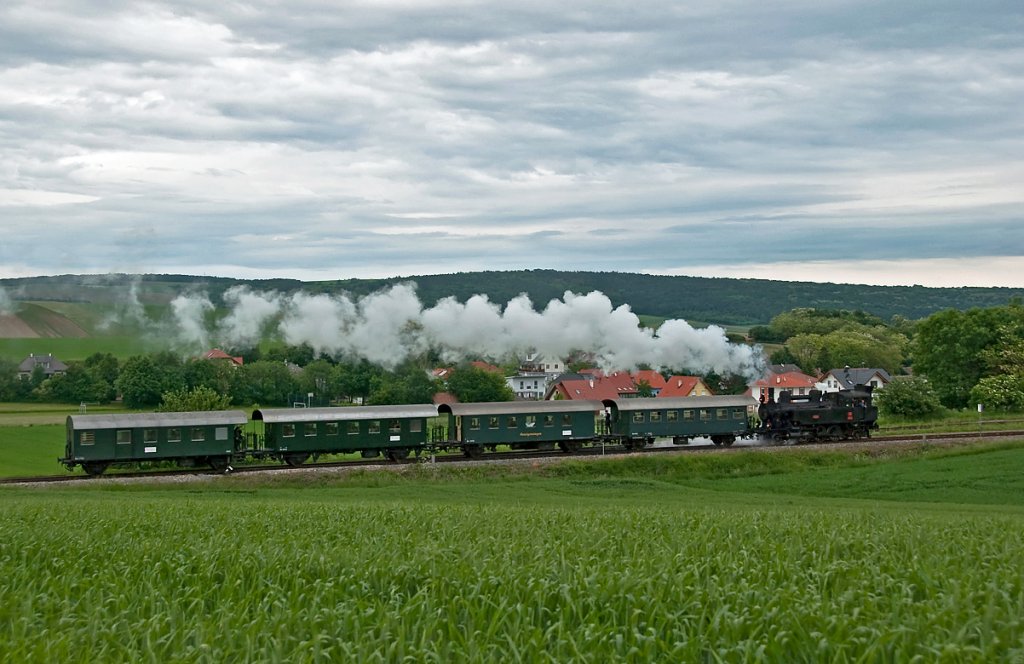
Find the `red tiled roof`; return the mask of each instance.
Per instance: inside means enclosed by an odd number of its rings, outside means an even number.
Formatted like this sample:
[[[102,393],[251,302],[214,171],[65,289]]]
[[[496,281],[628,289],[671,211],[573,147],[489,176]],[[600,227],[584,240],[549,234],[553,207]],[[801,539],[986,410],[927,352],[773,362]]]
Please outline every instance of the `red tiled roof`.
[[[686,376],[676,375],[669,378],[666,382],[666,386],[662,388],[657,397],[687,397],[692,395],[696,387],[702,382],[701,378],[694,376]]]
[[[761,379],[751,384],[752,388],[772,388],[781,389],[804,388],[813,388],[817,382],[816,378],[797,372],[788,372],[781,374],[769,375],[767,378]]]
[[[503,374],[503,371],[498,367],[494,365],[481,361],[471,361],[471,366],[488,372]]]
[[[665,387],[666,381],[664,377],[658,372],[653,370],[639,370],[633,374],[633,380],[638,386],[641,381],[647,382],[650,387],[657,390]]]
[[[614,399],[635,395],[637,391],[630,375],[623,372],[617,372],[610,375],[590,379],[568,380],[560,381],[553,389],[565,399],[574,400],[593,400]]]
[[[242,357],[237,357],[231,356],[219,348],[214,348],[207,352],[204,356],[205,359],[210,360],[230,360],[235,364],[241,366],[244,361]]]

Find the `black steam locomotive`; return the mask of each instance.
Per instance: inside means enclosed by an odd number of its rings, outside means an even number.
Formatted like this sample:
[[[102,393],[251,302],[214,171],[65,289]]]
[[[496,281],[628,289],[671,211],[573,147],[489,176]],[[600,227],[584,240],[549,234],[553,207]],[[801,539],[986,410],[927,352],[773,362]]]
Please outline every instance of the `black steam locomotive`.
[[[811,390],[807,395],[794,395],[787,391],[782,391],[777,402],[770,399],[761,403],[758,408],[759,423],[756,429],[757,434],[774,442],[834,441],[867,438],[871,430],[877,428],[878,408],[872,404],[872,386],[858,385],[852,389],[824,393],[818,390]]]

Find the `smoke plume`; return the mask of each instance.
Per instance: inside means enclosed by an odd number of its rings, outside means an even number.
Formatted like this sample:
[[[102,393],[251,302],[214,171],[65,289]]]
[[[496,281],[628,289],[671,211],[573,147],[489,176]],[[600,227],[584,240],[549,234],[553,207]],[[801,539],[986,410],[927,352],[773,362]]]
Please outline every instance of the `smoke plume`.
[[[752,378],[761,375],[764,362],[759,349],[729,343],[722,327],[712,326],[697,330],[682,320],[668,320],[656,331],[643,327],[628,305],[614,307],[607,296],[597,291],[583,295],[569,292],[538,310],[526,294],[514,298],[503,307],[480,294],[461,302],[450,296],[424,309],[413,284],[406,282],[357,300],[347,295],[278,294],[252,291],[246,287],[231,288],[224,296],[229,312],[210,333],[204,322],[213,305],[205,294],[178,297],[172,304],[180,340],[205,348],[210,340],[230,346],[251,345],[272,332],[291,345],[308,344],[317,352],[336,357],[362,358],[388,368],[428,349],[438,349],[448,363],[470,357],[501,361],[534,352],[563,359],[573,351],[589,352],[605,370],[634,368],[642,364],[661,369],[740,374]]]

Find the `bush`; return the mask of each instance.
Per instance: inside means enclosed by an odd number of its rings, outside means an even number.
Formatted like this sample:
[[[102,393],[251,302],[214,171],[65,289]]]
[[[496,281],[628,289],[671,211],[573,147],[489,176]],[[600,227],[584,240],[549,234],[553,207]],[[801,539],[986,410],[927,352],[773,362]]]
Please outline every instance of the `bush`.
[[[970,397],[973,403],[979,403],[990,409],[1006,411],[1015,411],[1024,410],[1024,374],[1004,374],[982,378],[971,390]]]
[[[943,408],[935,391],[926,379],[919,377],[898,378],[878,392],[875,400],[881,414],[892,416],[900,416],[912,418],[924,418],[936,416],[942,412]]]

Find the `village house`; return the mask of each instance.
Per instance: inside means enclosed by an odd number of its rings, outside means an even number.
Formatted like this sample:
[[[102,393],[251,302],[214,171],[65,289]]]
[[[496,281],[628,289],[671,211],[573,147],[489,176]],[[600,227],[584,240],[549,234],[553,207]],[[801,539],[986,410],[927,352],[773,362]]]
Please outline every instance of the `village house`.
[[[777,401],[779,394],[783,391],[789,391],[794,395],[808,395],[811,389],[816,389],[817,379],[804,373],[797,365],[789,364],[769,366],[767,376],[750,384],[747,394],[757,401]]]
[[[851,389],[859,385],[866,385],[878,390],[883,388],[893,379],[885,369],[877,368],[852,368],[847,366],[841,369],[832,369],[819,378],[816,387],[823,392],[836,392],[842,389]]]
[[[24,379],[30,379],[37,367],[41,367],[44,377],[49,378],[55,375],[61,374],[65,374],[68,368],[66,364],[51,354],[43,355],[30,354],[30,356],[20,363],[18,369],[18,377]]]

